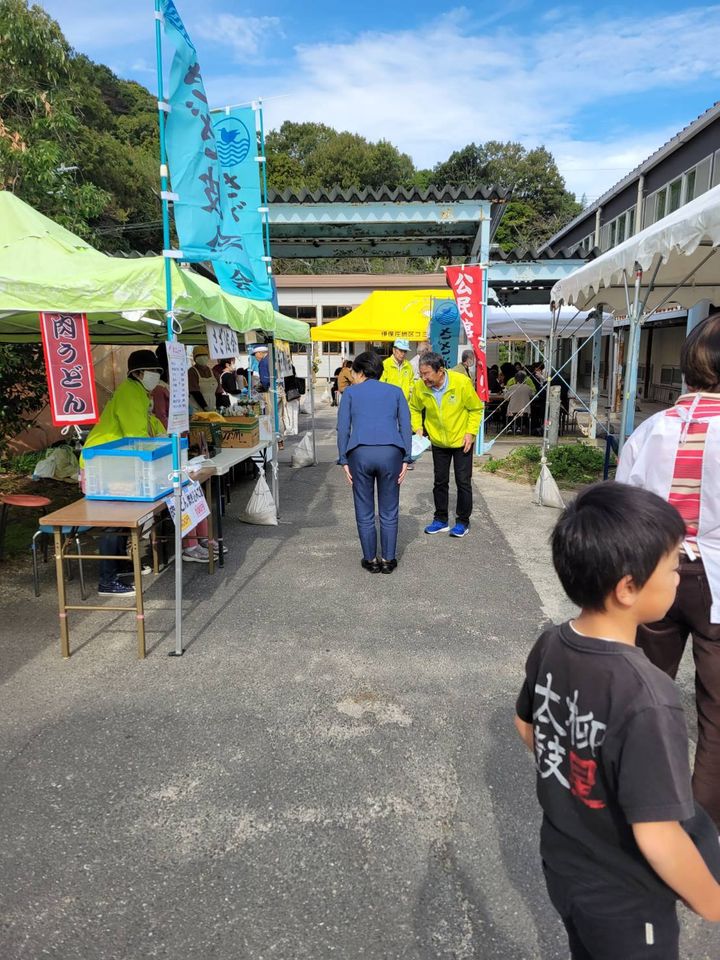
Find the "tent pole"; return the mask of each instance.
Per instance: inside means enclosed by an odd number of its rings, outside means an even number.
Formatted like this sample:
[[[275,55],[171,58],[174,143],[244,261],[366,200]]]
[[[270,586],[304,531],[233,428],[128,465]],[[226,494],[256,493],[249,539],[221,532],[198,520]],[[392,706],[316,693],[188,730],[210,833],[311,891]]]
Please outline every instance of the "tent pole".
[[[271,472],[272,470],[272,492],[278,519],[280,515],[279,500],[279,485],[278,476],[279,472],[278,455],[278,441],[280,429],[279,408],[275,347],[274,340],[270,344],[269,353],[270,390],[273,404],[273,441],[272,450],[273,454]]]
[[[621,452],[626,439],[633,432],[637,389],[637,369],[639,360],[640,344],[640,294],[643,272],[638,265],[635,275],[634,298],[630,316],[629,339],[625,362],[625,378],[619,439],[619,452]]]
[[[487,324],[490,248],[490,218],[483,217],[480,224],[480,246],[478,258],[478,263],[482,265],[481,329],[479,339],[480,347],[486,357],[487,351]],[[485,404],[483,403],[480,420],[480,424],[476,440],[475,455],[482,455],[490,449],[490,444],[486,450],[485,439]],[[476,389],[477,387],[477,375],[476,377]]]
[[[171,250],[167,154],[165,136],[165,121],[162,51],[162,16],[160,0],[155,0],[155,27],[160,157],[160,171],[163,229],[163,247],[166,299],[167,340],[172,342],[175,338],[173,307]],[[170,656],[182,656],[184,652],[182,640],[182,608],[183,586],[182,561],[182,498],[180,436],[175,431],[172,435],[172,480],[175,509],[174,539],[175,543],[175,646]]]
[[[306,392],[309,393],[310,407],[311,429],[313,456],[313,461],[316,466],[317,462],[316,432],[315,415],[315,402],[313,377],[314,367],[314,343],[311,339],[309,346],[309,350],[307,354],[308,362],[308,367],[306,384],[307,384]]]
[[[601,302],[596,305],[596,326],[593,334],[592,351],[590,398],[590,410],[591,418],[588,436],[590,440],[595,440],[597,436],[597,421],[600,386],[600,369],[603,327],[603,318],[604,306]]]
[[[551,305],[552,320],[548,342],[548,371],[546,381],[545,412],[543,430],[543,438],[541,452],[541,467],[539,480],[538,501],[540,505],[544,505],[544,469],[547,464],[547,455],[549,444],[550,396],[554,367],[554,349],[555,345],[554,336],[559,316],[560,306],[554,302]]]

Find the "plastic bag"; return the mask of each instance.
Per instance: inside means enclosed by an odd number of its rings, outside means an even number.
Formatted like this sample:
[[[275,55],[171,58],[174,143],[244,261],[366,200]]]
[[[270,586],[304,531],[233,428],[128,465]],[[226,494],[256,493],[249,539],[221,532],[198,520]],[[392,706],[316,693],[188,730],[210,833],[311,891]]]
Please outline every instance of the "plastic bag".
[[[411,453],[411,458],[413,462],[417,461],[426,450],[430,448],[431,444],[430,440],[426,437],[416,434],[414,434],[412,438]]]
[[[264,475],[260,474],[252,494],[244,510],[239,517],[242,522],[261,525],[278,525],[276,506],[270,489]]]
[[[533,502],[543,506],[553,507],[559,509],[564,509],[565,505],[556,482],[551,473],[547,464],[543,463],[541,467],[540,474],[537,480],[533,497]]]
[[[302,467],[314,465],[314,460],[312,440],[311,436],[309,432],[305,432],[302,438],[293,452],[292,457],[292,467]]]
[[[33,472],[33,479],[47,478],[77,483],[79,471],[79,462],[71,447],[66,445],[49,449],[43,459],[37,463]]]

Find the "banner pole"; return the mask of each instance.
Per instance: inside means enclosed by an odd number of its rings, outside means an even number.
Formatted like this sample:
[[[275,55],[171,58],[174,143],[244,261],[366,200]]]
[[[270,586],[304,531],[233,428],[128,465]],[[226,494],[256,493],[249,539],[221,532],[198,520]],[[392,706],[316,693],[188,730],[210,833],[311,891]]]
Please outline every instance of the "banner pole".
[[[266,208],[267,212],[263,215],[263,235],[265,251],[265,255],[269,258],[271,257],[270,249],[269,208],[267,178],[267,165],[265,151],[264,121],[263,117],[262,99],[257,102],[256,112],[258,120],[260,137],[261,160],[260,164],[262,172],[262,205]],[[267,262],[268,274],[272,273],[271,261],[270,258]]]
[[[311,432],[313,452],[313,461],[316,466],[318,462],[317,457],[315,411],[314,380],[314,342],[311,340],[309,344],[309,348],[306,355],[308,359],[308,366],[306,382],[306,395],[309,394],[311,426]]]
[[[164,19],[161,10],[161,0],[155,0],[155,28],[160,158],[161,201],[162,207],[164,273],[165,279],[167,340],[175,340],[172,288],[172,276],[168,172],[165,133],[165,111],[162,52],[162,24]],[[172,436],[172,481],[175,512],[175,649],[168,655],[181,657],[184,652],[182,642],[182,601],[183,591],[182,568],[182,501],[180,435],[175,431]]]
[[[279,465],[278,461],[280,425],[279,410],[278,385],[276,367],[276,353],[274,339],[270,344],[269,355],[270,391],[273,403],[273,428],[272,491],[278,519],[280,515],[279,502]]]

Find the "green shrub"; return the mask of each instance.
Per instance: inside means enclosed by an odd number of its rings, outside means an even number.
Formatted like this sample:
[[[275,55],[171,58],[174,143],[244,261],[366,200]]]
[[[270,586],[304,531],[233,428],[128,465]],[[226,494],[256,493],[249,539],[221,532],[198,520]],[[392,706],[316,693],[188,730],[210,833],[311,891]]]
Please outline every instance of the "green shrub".
[[[596,447],[582,442],[576,442],[555,447],[549,450],[547,455],[548,465],[555,479],[559,483],[571,486],[590,483],[602,478],[604,463],[604,452]],[[515,448],[505,458],[498,460],[491,459],[483,465],[483,470],[492,473],[501,473],[517,480],[524,480],[534,483],[539,476],[542,453],[540,445],[526,445]]]

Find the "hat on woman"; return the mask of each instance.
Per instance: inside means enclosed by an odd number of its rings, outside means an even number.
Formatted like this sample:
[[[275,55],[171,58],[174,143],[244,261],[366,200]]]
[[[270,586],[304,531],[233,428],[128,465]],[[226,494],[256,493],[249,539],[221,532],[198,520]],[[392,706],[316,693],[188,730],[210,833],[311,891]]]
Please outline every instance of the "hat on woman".
[[[143,370],[162,370],[162,366],[159,362],[153,350],[147,349],[141,349],[131,353],[128,359],[128,373]]]

